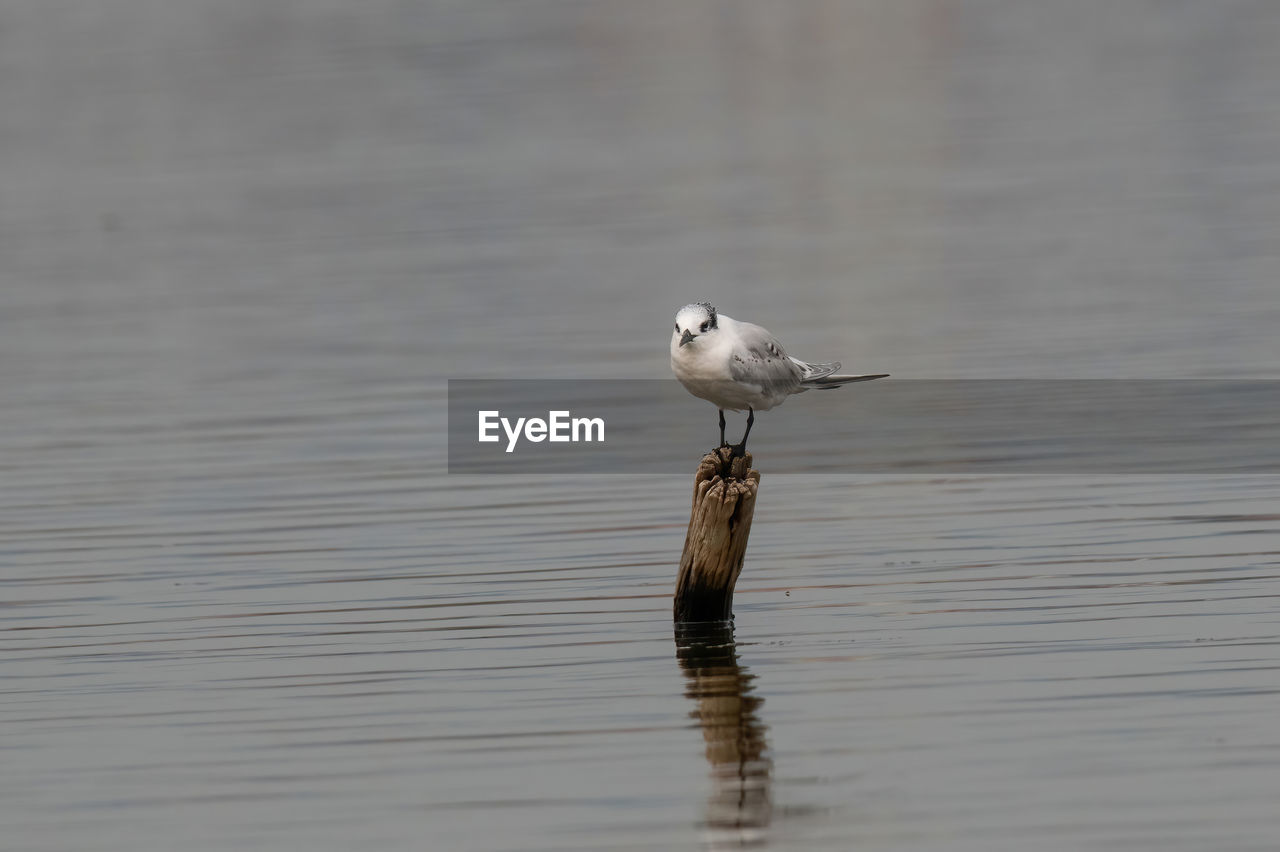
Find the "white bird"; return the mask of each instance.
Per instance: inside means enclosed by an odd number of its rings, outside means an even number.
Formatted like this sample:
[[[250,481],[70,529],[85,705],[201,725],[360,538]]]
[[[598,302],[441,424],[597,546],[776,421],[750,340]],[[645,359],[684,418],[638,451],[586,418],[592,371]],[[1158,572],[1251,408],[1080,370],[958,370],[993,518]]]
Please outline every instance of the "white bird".
[[[757,410],[768,410],[780,404],[790,395],[812,389],[829,389],[849,383],[883,378],[889,374],[837,375],[841,363],[809,363],[790,356],[772,334],[761,326],[732,319],[706,301],[683,306],[676,315],[670,346],[670,363],[675,376],[689,392],[716,405],[719,410],[720,447],[726,446],[724,410],[749,411],[742,442],[733,447],[735,456],[743,453]]]

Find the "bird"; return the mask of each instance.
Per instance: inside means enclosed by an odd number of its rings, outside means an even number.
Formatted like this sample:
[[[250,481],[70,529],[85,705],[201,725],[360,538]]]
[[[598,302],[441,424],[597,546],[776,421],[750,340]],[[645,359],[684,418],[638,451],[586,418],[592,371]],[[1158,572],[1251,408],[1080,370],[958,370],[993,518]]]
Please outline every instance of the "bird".
[[[720,447],[731,447],[731,456],[743,456],[756,412],[768,410],[780,404],[793,394],[812,389],[830,389],[850,383],[884,378],[890,374],[842,375],[840,362],[810,363],[791,356],[766,328],[721,314],[713,304],[704,301],[686,305],[677,312],[670,344],[670,364],[675,377],[694,396],[712,402],[719,409]],[[741,443],[730,446],[725,439],[725,410],[744,411],[749,414]]]

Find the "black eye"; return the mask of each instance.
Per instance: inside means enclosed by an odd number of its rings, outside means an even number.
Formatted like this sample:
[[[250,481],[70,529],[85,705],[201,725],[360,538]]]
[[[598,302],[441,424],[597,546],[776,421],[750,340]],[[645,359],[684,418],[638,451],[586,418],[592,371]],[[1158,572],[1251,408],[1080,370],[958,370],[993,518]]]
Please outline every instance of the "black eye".
[[[677,322],[675,325],[675,329],[677,332],[681,329],[679,329],[679,325]]]
[[[706,332],[709,326],[709,322],[703,322],[700,326],[700,332]]]

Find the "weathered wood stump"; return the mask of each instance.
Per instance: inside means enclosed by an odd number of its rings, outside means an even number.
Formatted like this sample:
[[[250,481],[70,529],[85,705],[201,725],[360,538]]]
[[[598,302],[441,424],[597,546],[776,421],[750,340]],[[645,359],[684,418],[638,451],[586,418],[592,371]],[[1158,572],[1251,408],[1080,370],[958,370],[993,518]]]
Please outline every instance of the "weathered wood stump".
[[[712,451],[703,457],[696,472],[691,515],[677,580],[674,603],[675,622],[726,621],[732,617],[732,595],[745,555],[760,477],[759,471],[751,469],[752,456],[748,453],[734,459],[729,448],[723,447]]]

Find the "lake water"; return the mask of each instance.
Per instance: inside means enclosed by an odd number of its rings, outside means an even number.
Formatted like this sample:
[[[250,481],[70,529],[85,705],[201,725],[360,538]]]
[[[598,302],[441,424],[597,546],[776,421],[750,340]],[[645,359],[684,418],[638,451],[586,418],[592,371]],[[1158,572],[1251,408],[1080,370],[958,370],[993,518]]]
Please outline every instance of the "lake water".
[[[0,820],[6,849],[849,849],[1275,849],[1280,781],[1280,481],[1273,474],[779,474],[758,454],[763,478],[732,631],[673,631],[669,611],[698,445],[685,475],[463,475],[446,473],[446,380],[462,378],[664,378],[673,312],[695,298],[768,325],[798,355],[907,379],[1274,379],[1280,371],[1280,8],[1263,2],[574,2],[16,2],[0,10],[0,362]],[[690,400],[711,441],[715,412]]]

